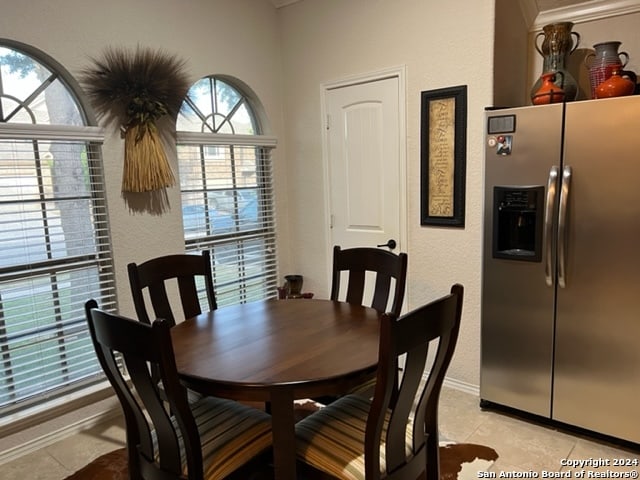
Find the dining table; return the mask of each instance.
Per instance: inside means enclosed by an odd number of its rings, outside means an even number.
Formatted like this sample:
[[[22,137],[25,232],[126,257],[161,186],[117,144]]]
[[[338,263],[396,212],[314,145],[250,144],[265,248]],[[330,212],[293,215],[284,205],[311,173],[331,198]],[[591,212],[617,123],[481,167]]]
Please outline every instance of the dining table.
[[[184,385],[202,394],[250,402],[265,402],[272,417],[274,475],[277,480],[296,480],[296,462],[294,400],[342,394],[375,375],[378,359],[380,313],[374,309],[344,302],[318,299],[296,299],[278,300],[272,299],[222,307],[185,320],[172,328],[171,333],[178,373]]]

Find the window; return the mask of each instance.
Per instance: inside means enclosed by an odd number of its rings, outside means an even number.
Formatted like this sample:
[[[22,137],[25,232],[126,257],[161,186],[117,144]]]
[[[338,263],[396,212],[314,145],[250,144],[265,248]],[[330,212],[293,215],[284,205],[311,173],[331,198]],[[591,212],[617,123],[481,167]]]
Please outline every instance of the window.
[[[214,76],[201,79],[191,87],[177,120],[178,140],[177,146],[186,250],[200,252],[206,249],[210,250],[218,305],[226,305],[273,297],[276,292],[277,274],[272,179],[271,151],[275,144],[275,139],[260,134],[260,124],[248,98],[232,85],[229,79]]]
[[[54,61],[24,45],[0,40],[0,414],[10,412],[101,379],[102,372],[92,347],[84,314],[84,302],[93,297],[105,308],[113,308],[115,304],[114,280],[101,166],[101,130],[87,125],[87,118],[71,86],[74,82]]]

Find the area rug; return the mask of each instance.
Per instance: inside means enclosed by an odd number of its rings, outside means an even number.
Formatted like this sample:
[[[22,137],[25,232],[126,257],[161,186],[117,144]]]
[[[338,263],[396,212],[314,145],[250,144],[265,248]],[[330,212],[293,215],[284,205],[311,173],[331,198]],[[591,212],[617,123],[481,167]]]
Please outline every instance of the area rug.
[[[440,442],[439,452],[440,458],[440,480],[474,480],[478,478],[478,472],[487,471],[498,457],[497,452],[491,448],[486,446],[476,444],[466,443]]]
[[[440,480],[474,480],[478,478],[478,472],[487,470],[498,457],[497,452],[491,448],[482,445],[441,441],[440,446]],[[102,455],[64,480],[129,480],[128,474],[126,449],[122,448]],[[318,409],[309,402],[296,402],[295,414],[297,421]],[[268,474],[262,475],[259,471],[248,475],[247,479],[252,478],[258,479],[269,478]]]
[[[498,457],[497,453],[493,449],[481,445],[460,443],[462,444],[445,444],[440,446],[441,480],[472,480],[478,478],[478,472],[487,470]],[[66,480],[128,480],[127,457],[126,450],[122,448],[101,456],[83,468],[67,478]]]

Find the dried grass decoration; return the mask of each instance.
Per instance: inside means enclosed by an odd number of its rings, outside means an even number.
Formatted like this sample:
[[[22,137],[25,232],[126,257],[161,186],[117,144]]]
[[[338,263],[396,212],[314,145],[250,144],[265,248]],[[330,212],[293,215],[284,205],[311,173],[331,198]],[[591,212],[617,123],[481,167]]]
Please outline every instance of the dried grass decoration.
[[[92,59],[93,66],[83,71],[81,80],[95,109],[108,123],[115,122],[124,130],[125,148],[122,188],[122,192],[146,192],[174,186],[175,179],[166,155],[158,130],[157,120],[166,115],[176,116],[189,88],[188,78],[184,71],[184,61],[163,52],[137,47],[134,52],[119,48],[107,49],[101,59]]]

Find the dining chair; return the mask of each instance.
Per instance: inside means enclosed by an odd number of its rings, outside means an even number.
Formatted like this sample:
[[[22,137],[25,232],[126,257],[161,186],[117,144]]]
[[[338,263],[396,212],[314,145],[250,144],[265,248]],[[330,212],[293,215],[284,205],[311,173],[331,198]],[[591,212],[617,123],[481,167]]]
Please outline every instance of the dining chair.
[[[397,317],[401,314],[405,294],[408,258],[406,253],[397,254],[383,249],[370,247],[359,247],[343,249],[339,246],[334,246],[333,253],[333,263],[332,284],[330,298],[335,301],[343,297],[346,302],[358,305],[364,305],[368,294],[372,294],[370,304],[365,306],[370,306],[382,314],[388,311]],[[375,386],[375,378],[371,377],[353,389],[348,393],[372,394]],[[343,276],[343,271],[347,273],[346,291],[341,295],[341,280]],[[321,403],[329,403],[335,399],[325,396],[315,399]],[[367,288],[367,271],[375,277],[368,280],[373,284]],[[389,309],[389,301],[391,297],[391,305]]]
[[[327,474],[334,478],[354,480],[374,480],[378,479],[413,480],[420,478],[439,480],[438,427],[438,403],[444,377],[454,352],[460,326],[463,298],[463,286],[455,283],[447,295],[420,307],[398,318],[392,314],[382,315],[376,388],[373,398],[352,394],[342,397],[296,424],[297,457],[308,470],[307,475],[313,477],[313,473]],[[405,364],[398,393],[394,393],[397,368],[404,354]],[[429,355],[430,346],[435,347],[435,355]]]
[[[389,311],[398,317],[401,312],[405,293],[408,257],[406,253],[397,254],[383,249],[370,247],[359,247],[344,249],[336,245],[333,250],[332,286],[330,296],[331,300],[338,300],[341,296],[341,278],[343,272],[347,272],[348,276],[344,300],[350,304],[364,305],[367,293],[373,293],[371,300],[368,305],[382,313]],[[374,284],[367,289],[367,271],[375,276]],[[390,297],[392,302],[390,309],[388,306]],[[394,284],[392,290],[392,280]]]
[[[92,340],[98,359],[120,402],[125,417],[129,472],[132,479],[157,480],[181,479],[196,480],[211,480],[225,478],[234,472],[240,471],[263,454],[268,455],[272,440],[270,416],[264,412],[231,400],[203,396],[197,403],[188,403],[186,388],[179,381],[170,333],[170,321],[159,319],[147,324],[101,310],[95,300],[89,300],[84,306]],[[150,372],[150,366],[155,366],[160,373],[166,397],[161,397]],[[129,378],[120,369],[125,368]]]
[[[176,318],[169,299],[167,288],[168,284],[173,281],[177,282],[182,311],[184,320],[202,313],[202,309],[199,298],[197,280],[200,279],[204,284],[209,310],[215,310],[217,306],[213,282],[209,250],[204,250],[201,255],[189,254],[176,254],[158,257],[146,261],[138,265],[132,262],[127,265],[129,280],[135,308],[138,319],[146,323],[151,323],[151,317],[148,312],[145,301],[145,291],[147,292],[154,314],[154,318],[163,318],[175,326]]]

